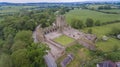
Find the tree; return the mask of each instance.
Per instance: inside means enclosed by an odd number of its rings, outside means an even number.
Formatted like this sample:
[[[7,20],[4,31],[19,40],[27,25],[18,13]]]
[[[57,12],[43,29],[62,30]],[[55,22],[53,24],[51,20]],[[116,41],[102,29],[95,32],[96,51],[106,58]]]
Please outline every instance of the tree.
[[[4,37],[4,39],[7,39],[8,37],[8,35],[10,35],[14,36],[16,32],[16,30],[14,28],[10,27],[4,27],[3,31]]]
[[[24,49],[28,46],[27,45],[25,42],[21,41],[16,41],[12,46],[11,48],[12,52],[16,51],[20,49]]]
[[[27,44],[28,45],[32,43],[33,42],[32,35],[32,31],[19,31],[16,35],[14,39],[15,43],[17,41],[21,41]]]
[[[87,18],[86,21],[86,25],[87,27],[91,27],[95,24],[94,23],[93,19],[89,18]]]
[[[43,56],[47,54],[47,52],[49,49],[45,44],[39,43],[41,44],[37,43],[37,44],[34,43],[29,46],[28,47],[28,56],[30,63],[31,67],[45,67],[45,65],[44,61]]]
[[[25,23],[26,30],[34,30],[36,25],[35,24],[33,19],[29,20]]]
[[[72,27],[77,28],[75,29],[80,29],[84,28],[84,25],[82,21],[78,19],[73,19],[71,23]]]
[[[27,49],[20,49],[12,53],[11,58],[12,56],[14,66],[12,67],[30,67],[30,65],[27,53]]]
[[[47,54],[47,52],[49,49],[45,44],[39,43],[41,44],[37,43],[38,44],[33,43],[27,47],[23,49],[19,49],[13,52],[11,56],[13,60],[14,67],[45,67],[45,64],[43,56]]]

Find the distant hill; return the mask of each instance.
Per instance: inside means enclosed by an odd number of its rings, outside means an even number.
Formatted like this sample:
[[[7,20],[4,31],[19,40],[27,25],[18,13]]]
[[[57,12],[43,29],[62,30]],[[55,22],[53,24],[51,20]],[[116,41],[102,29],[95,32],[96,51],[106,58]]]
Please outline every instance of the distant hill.
[[[24,5],[29,6],[35,6],[48,5],[54,5],[61,6],[59,5],[66,6],[72,6],[70,5],[74,6],[72,5],[76,6],[75,5],[88,4],[100,4],[98,3],[103,4],[120,4],[120,1],[109,2],[111,1],[106,2],[100,1],[101,2],[95,1],[87,1],[83,2],[58,2],[54,3],[46,2],[32,3],[14,3],[4,2],[0,2],[0,6],[9,6],[7,5],[16,6],[26,6]]]

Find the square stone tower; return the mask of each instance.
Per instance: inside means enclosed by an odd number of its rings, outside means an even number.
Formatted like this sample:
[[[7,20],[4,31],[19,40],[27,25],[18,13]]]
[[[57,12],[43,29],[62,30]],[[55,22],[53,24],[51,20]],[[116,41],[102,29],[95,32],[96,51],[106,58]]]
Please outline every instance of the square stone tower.
[[[64,28],[65,26],[66,28],[67,24],[65,20],[65,16],[62,15],[58,15],[60,16],[57,16],[55,24],[57,26],[61,32],[62,32],[62,31]]]

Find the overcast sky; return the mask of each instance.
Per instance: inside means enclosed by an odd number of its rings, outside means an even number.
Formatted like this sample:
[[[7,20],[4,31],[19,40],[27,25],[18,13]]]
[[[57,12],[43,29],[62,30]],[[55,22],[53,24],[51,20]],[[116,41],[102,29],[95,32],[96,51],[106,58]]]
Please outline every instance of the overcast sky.
[[[37,2],[78,2],[91,1],[120,1],[120,0],[0,0],[0,2],[6,2],[19,3],[24,3]]]

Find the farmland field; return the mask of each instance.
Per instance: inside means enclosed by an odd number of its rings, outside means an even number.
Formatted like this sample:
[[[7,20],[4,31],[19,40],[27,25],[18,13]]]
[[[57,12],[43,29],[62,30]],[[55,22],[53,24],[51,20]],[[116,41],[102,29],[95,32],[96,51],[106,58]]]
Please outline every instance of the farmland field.
[[[1,14],[4,13],[2,14],[7,13],[13,13],[18,12],[22,9],[33,8],[38,7],[36,6],[1,6],[0,8],[0,12]]]
[[[54,39],[54,41],[55,41],[65,46],[66,45],[67,45],[73,42],[75,40],[71,38],[64,35],[61,35],[61,36]]]
[[[101,26],[91,27],[91,28],[93,32],[94,35],[95,33],[100,40],[103,36],[108,34],[113,28],[119,28],[120,29],[119,25],[120,27],[120,23],[112,23],[114,24],[110,24]],[[111,38],[107,39],[109,40],[104,42],[105,41],[100,42],[102,41],[99,42],[99,40],[96,44],[98,47],[99,48],[103,50],[104,51],[111,51],[109,50],[114,49],[112,48],[116,45],[118,45],[119,49],[120,47],[120,41],[114,38],[109,37]],[[90,28],[85,28],[84,31],[86,31]]]
[[[118,14],[108,14],[95,11],[84,9],[76,9],[72,10],[64,15],[66,16],[66,21],[69,23],[71,23],[72,20],[77,18],[78,19],[83,20],[81,21],[85,22],[87,18],[91,18],[95,21],[98,20],[102,21],[100,22],[103,23],[111,21],[120,20],[120,15]]]
[[[119,28],[120,29],[119,25],[120,27],[120,23],[112,23],[114,24],[110,24],[101,26],[89,27],[91,28],[93,33],[97,35],[97,37],[101,37],[108,34],[113,28]],[[87,32],[87,30],[90,28],[85,28],[84,31]]]
[[[20,12],[24,10],[25,9],[29,10],[29,9],[37,7],[38,6],[0,6],[0,21],[2,21],[4,17],[4,15],[12,14]]]

